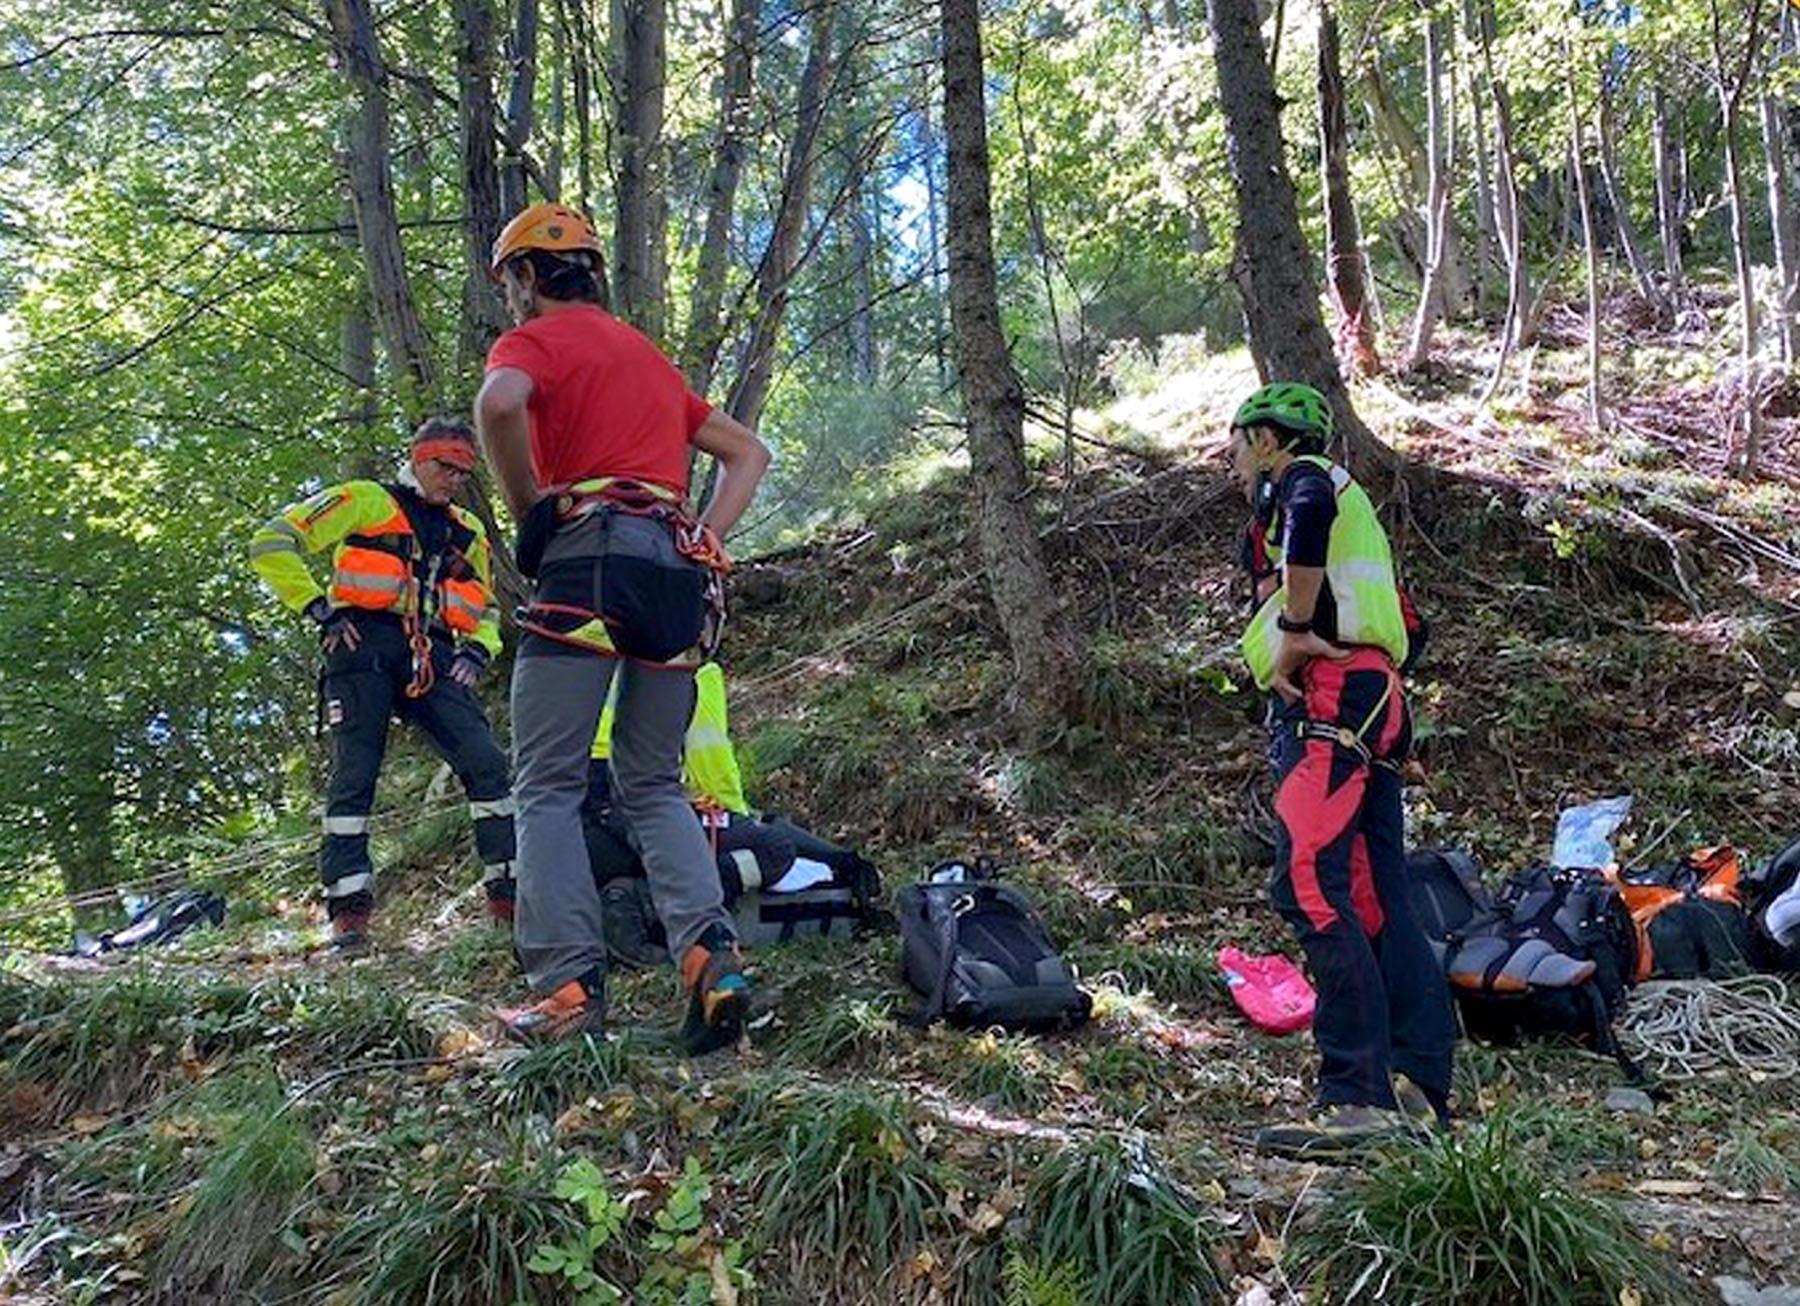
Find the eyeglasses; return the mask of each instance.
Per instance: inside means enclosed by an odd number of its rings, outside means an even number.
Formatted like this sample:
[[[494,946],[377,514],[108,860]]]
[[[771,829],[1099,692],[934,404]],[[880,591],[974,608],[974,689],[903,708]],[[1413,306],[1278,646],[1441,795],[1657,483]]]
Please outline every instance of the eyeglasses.
[[[431,459],[433,466],[442,473],[466,478],[473,474],[473,469],[464,467],[441,459]]]

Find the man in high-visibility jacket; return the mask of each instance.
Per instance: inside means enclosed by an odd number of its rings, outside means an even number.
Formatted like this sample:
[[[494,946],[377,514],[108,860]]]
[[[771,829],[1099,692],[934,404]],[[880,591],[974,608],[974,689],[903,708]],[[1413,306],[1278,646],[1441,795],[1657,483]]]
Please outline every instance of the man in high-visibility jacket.
[[[1300,938],[1317,991],[1314,1032],[1321,1059],[1317,1115],[1259,1131],[1259,1148],[1287,1155],[1323,1155],[1350,1150],[1405,1128],[1445,1119],[1454,1028],[1446,982],[1411,908],[1405,863],[1400,767],[1410,746],[1411,726],[1398,668],[1407,658],[1408,636],[1388,540],[1366,491],[1325,455],[1333,430],[1331,410],[1317,389],[1290,382],[1262,387],[1239,407],[1232,424],[1233,470],[1267,523],[1264,544],[1280,583],[1263,597],[1241,645],[1258,687],[1273,694],[1271,757],[1278,782],[1276,858],[1270,896]]]
[[[392,485],[363,479],[330,487],[285,510],[253,535],[248,554],[255,572],[284,605],[318,623],[324,655],[323,708],[334,742],[319,866],[335,944],[346,949],[363,943],[375,897],[367,832],[391,716],[414,723],[453,769],[467,792],[491,917],[510,922],[514,897],[513,807],[506,757],[496,744],[473,686],[501,647],[486,538],[479,520],[450,501],[475,469],[474,433],[462,421],[437,418],[420,426],[407,465]],[[333,550],[329,585],[322,589],[302,555]]]

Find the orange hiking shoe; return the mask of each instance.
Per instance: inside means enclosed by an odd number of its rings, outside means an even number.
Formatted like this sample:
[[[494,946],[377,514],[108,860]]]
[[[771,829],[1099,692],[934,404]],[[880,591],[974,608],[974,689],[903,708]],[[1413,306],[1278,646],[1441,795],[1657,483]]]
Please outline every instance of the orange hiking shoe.
[[[682,981],[690,999],[681,1033],[684,1045],[690,1055],[700,1055],[737,1043],[749,1011],[750,984],[742,969],[742,961],[737,942],[722,926],[714,925],[683,956],[681,966]]]
[[[548,1043],[586,1033],[599,1034],[602,1028],[604,1013],[604,983],[597,975],[585,981],[581,979],[570,980],[540,1001],[520,1008],[504,1009],[497,1012],[497,1020],[503,1035],[526,1045]]]

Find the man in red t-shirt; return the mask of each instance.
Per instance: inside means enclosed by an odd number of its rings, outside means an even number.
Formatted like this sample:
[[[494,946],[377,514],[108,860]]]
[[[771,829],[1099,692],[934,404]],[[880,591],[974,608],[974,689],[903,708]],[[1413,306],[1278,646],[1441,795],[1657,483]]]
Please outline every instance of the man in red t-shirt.
[[[694,676],[708,590],[726,561],[717,541],[746,511],[770,456],[754,434],[689,391],[679,372],[647,338],[600,307],[600,244],[588,219],[561,205],[539,204],[515,216],[495,243],[491,265],[516,325],[493,345],[475,411],[484,446],[521,532],[521,563],[537,582],[511,682],[518,844],[515,943],[537,1002],[499,1015],[507,1034],[532,1043],[598,1029],[604,1014],[604,931],[580,822],[589,750],[613,675],[619,676],[612,756],[616,802],[642,855],[651,891],[689,997],[683,1039],[695,1054],[737,1041],[750,995],[709,844],[681,785],[681,749],[695,699]],[[717,491],[697,522],[685,508],[690,445],[717,457]]]

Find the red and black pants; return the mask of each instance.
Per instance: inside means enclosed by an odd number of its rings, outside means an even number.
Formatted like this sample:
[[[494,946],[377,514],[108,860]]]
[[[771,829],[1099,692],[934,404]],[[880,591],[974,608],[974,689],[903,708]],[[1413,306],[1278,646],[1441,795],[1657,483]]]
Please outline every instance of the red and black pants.
[[[1272,901],[1302,942],[1317,991],[1313,1030],[1321,1058],[1319,1103],[1394,1107],[1392,1072],[1403,1072],[1442,1109],[1449,1092],[1455,1024],[1445,978],[1413,911],[1407,878],[1399,765],[1411,744],[1411,726],[1398,674],[1389,658],[1376,649],[1356,649],[1344,660],[1313,658],[1297,680],[1305,692],[1301,703],[1276,702],[1271,757],[1278,783],[1276,864],[1270,887]]]

